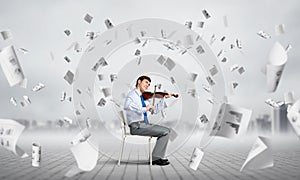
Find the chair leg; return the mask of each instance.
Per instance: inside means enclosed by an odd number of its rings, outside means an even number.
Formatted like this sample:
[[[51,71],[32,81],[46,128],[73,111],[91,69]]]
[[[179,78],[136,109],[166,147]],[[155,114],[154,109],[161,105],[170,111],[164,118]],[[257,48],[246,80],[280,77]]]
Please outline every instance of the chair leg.
[[[152,166],[152,158],[151,145],[151,138],[153,137],[150,137],[149,140],[149,154],[150,162],[150,166]]]
[[[125,141],[125,137],[122,139],[121,150],[119,155],[118,166],[120,166],[120,163],[122,158],[124,147]]]

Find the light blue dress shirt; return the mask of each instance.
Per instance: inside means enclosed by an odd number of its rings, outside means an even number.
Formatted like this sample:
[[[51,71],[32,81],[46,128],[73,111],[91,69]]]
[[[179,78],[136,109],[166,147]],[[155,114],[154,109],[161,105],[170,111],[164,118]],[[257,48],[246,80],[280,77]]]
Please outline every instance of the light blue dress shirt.
[[[136,88],[132,90],[128,93],[128,94],[125,101],[124,109],[126,113],[126,116],[128,125],[129,125],[134,122],[143,121],[144,121],[144,114],[146,111],[146,107],[143,107],[142,106],[141,97],[140,99],[141,92],[139,92]],[[154,106],[154,113],[156,114],[161,111],[164,107],[164,98],[160,98],[162,99]],[[149,100],[145,100],[145,102],[146,106],[149,105],[150,101]],[[147,114],[149,112],[148,110]]]

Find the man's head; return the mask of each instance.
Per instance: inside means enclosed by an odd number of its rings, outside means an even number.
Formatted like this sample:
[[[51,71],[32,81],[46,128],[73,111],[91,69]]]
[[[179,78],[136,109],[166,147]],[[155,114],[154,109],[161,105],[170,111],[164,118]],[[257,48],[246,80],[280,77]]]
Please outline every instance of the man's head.
[[[137,79],[136,83],[136,87],[139,91],[143,93],[143,92],[147,90],[150,85],[151,81],[150,77],[146,76],[141,76]]]

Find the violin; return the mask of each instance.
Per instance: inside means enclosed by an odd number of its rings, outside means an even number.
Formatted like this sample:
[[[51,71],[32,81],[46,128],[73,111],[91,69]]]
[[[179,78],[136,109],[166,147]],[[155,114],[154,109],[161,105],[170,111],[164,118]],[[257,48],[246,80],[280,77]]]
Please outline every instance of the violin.
[[[152,104],[153,107],[155,103],[155,98],[163,98],[164,96],[169,94],[170,93],[162,92],[156,92],[157,85],[155,85],[154,88],[154,92],[147,92],[147,91],[142,93],[143,98],[145,99],[143,100],[147,100],[147,99],[151,98],[153,99]],[[170,94],[176,98],[178,97],[178,94]],[[154,110],[153,111],[152,109],[151,114],[154,114]]]
[[[142,95],[145,101],[146,100],[152,98],[164,98],[164,96],[169,94],[170,93],[162,92],[157,92],[153,93],[155,92],[151,92],[145,91],[147,92],[143,92]],[[170,94],[174,97],[177,98],[180,96],[177,94]]]

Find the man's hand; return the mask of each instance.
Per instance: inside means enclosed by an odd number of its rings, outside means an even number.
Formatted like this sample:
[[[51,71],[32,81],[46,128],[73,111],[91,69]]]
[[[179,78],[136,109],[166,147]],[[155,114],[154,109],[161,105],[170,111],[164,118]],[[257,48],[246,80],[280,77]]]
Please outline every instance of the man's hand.
[[[154,110],[154,106],[150,105],[147,105],[146,107],[146,111]]]
[[[172,94],[169,93],[163,97],[168,98],[172,97]]]

